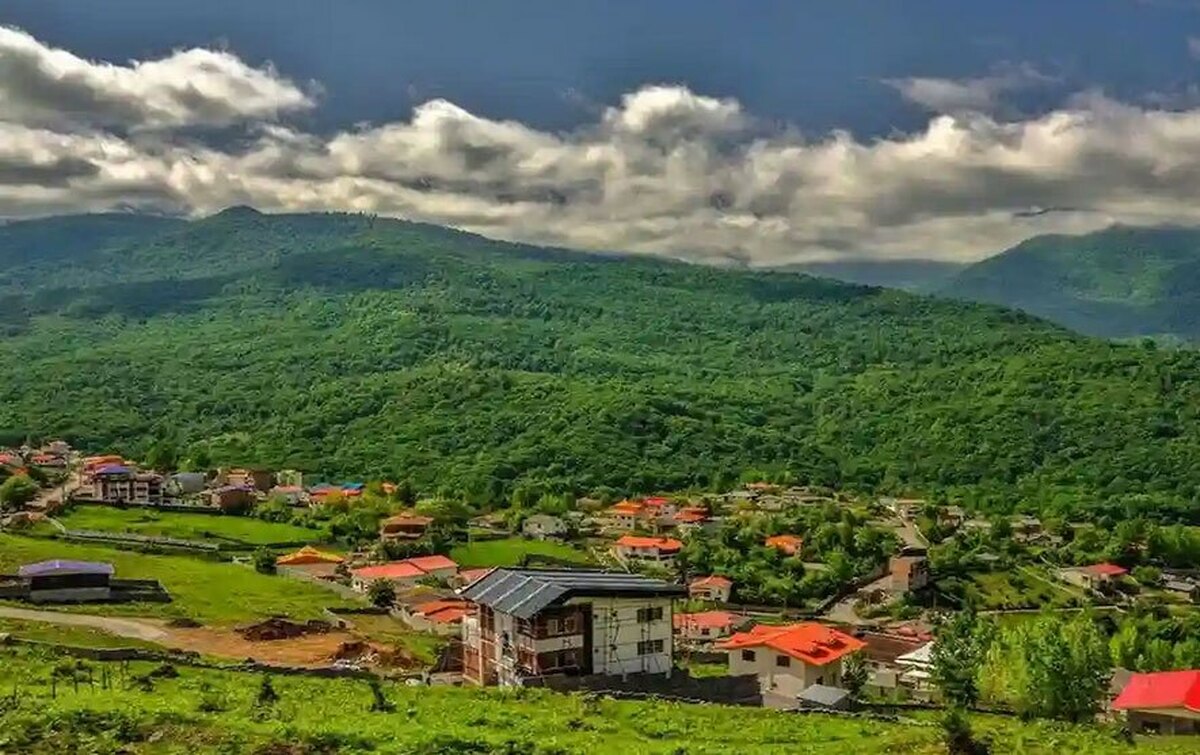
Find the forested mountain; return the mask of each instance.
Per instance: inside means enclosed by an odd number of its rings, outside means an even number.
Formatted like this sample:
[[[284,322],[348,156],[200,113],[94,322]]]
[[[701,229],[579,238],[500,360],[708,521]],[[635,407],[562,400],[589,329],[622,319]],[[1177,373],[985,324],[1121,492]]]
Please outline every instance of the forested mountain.
[[[1036,237],[964,270],[940,288],[939,293],[970,300],[989,302],[1024,310],[1087,334],[1116,338],[1164,336],[1191,341],[1200,340],[1200,229],[1115,227],[1083,236],[1048,235]]]
[[[1200,354],[1125,346],[1089,339],[1015,312],[782,273],[729,271],[642,258],[602,257],[503,243],[436,227],[346,215],[267,216],[240,208],[184,225],[169,222],[149,236],[64,248],[56,238],[81,218],[39,221],[47,240],[34,260],[9,256],[1,287],[9,330],[0,339],[0,441],[63,435],[85,448],[141,453],[153,442],[175,442],[185,456],[208,456],[214,463],[284,464],[331,476],[408,478],[423,490],[447,489],[492,502],[524,484],[585,493],[606,487],[629,492],[727,485],[746,474],[887,491],[947,492],[999,508],[1019,504],[1155,509],[1191,517],[1200,488]]]
[[[858,284],[894,288],[915,292],[933,291],[942,286],[957,273],[967,266],[957,263],[918,259],[879,260],[865,259],[851,259],[839,261],[800,263],[779,268],[788,272],[799,272]]]

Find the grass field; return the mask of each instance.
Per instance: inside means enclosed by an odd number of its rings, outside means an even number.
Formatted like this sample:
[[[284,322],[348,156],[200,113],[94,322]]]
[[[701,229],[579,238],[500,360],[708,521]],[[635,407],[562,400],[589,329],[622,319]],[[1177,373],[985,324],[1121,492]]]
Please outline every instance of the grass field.
[[[316,542],[319,536],[318,531],[289,524],[263,521],[256,518],[195,513],[160,511],[138,508],[121,509],[101,506],[77,506],[64,515],[57,517],[68,529],[128,533],[149,536],[162,536],[188,540],[211,541],[235,541],[251,545],[269,545],[277,543]]]
[[[470,568],[519,565],[526,555],[545,556],[579,565],[587,565],[593,563],[587,553],[569,545],[551,541],[528,540],[517,537],[497,540],[482,540],[460,545],[452,549],[450,557],[464,568]]]
[[[144,554],[101,546],[25,537],[0,533],[0,573],[13,573],[22,564],[51,559],[67,559],[108,562],[115,567],[117,578],[158,579],[175,600],[168,604],[147,603],[90,605],[63,609],[107,614],[175,617],[184,616],[212,625],[233,625],[273,615],[284,615],[296,618],[320,617],[322,608],[348,605],[344,599],[316,585],[286,577],[259,574],[250,567],[186,556]]]
[[[978,598],[977,606],[983,610],[1029,608],[1062,608],[1089,603],[1081,592],[1056,582],[1051,577],[1032,567],[1022,567],[1008,572],[996,572],[973,574],[968,587]]]
[[[529,690],[520,693],[448,687],[426,688],[383,683],[382,690],[391,712],[372,712],[369,686],[361,680],[273,677],[272,685],[279,699],[270,705],[256,703],[262,677],[247,673],[178,667],[178,677],[132,683],[155,666],[137,662],[127,665],[91,663],[73,672],[84,681],[77,686],[60,678],[53,697],[49,679],[53,668],[67,669],[63,659],[0,647],[0,688],[13,699],[0,706],[0,752],[44,753],[83,752],[245,752],[307,754],[340,752],[569,754],[602,752],[645,753],[845,753],[944,754],[940,728],[926,719],[901,722],[778,713],[769,710],[656,702],[615,701]],[[975,733],[993,737],[993,753],[1087,753],[1091,755],[1149,752],[1171,755],[1194,752],[1195,739],[1162,737],[1134,746],[1122,743],[1105,730],[990,718],[974,718]],[[108,680],[108,687],[87,684],[88,678]]]

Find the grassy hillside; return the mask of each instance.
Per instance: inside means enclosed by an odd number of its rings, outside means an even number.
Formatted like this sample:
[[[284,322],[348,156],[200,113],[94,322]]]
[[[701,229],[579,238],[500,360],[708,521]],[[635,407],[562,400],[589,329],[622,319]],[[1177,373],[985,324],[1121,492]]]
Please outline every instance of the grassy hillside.
[[[944,753],[940,728],[927,720],[892,722],[780,713],[767,710],[653,702],[622,702],[526,690],[519,694],[472,689],[408,687],[385,682],[383,690],[392,712],[371,711],[372,694],[364,681],[276,677],[271,681],[279,699],[271,705],[255,702],[262,682],[258,675],[181,667],[177,677],[160,677],[138,684],[133,681],[154,669],[151,664],[90,664],[74,672],[84,680],[75,688],[68,661],[0,648],[0,689],[16,692],[0,706],[0,752],[45,753],[77,752],[240,752],[312,754],[334,752],[571,754],[600,752],[651,753],[846,753]],[[975,733],[992,738],[995,752],[1116,754],[1193,752],[1194,739],[1166,737],[1126,745],[1104,730],[983,717],[974,719]],[[52,695],[50,673],[60,667],[60,678]]]
[[[445,488],[487,503],[525,484],[583,492],[606,487],[629,491],[713,487],[760,475],[884,490],[945,490],[1001,508],[1018,504],[1167,509],[1194,517],[1199,484],[1200,354],[1154,352],[1089,340],[1018,313],[791,274],[720,270],[645,259],[591,256],[502,243],[431,226],[338,215],[263,216],[244,208],[165,230],[148,239],[72,252],[50,274],[16,263],[8,278],[37,281],[0,290],[21,306],[22,323],[0,341],[0,441],[63,435],[89,449],[113,448],[138,456],[157,438],[218,463],[282,464],[338,477],[408,478],[425,491]]]
[[[1154,229],[1118,227],[1082,236],[1045,236],[1033,238],[1005,252],[966,269],[939,289],[943,293],[966,299],[990,302],[1025,310],[1084,333],[1108,337],[1166,336],[1195,342],[1200,336],[1200,230],[1169,228]]]

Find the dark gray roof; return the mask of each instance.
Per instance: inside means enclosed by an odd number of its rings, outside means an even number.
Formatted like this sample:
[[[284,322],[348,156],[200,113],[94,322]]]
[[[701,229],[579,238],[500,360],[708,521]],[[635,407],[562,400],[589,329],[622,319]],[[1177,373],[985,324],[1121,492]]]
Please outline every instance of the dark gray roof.
[[[849,692],[841,688],[819,684],[815,684],[806,688],[798,695],[798,699],[810,703],[827,707],[836,707],[842,704],[849,696]]]
[[[521,619],[528,619],[547,607],[560,604],[573,597],[642,597],[683,595],[687,592],[682,586],[640,575],[589,570],[554,570],[498,568],[460,590],[460,595],[468,600]]]
[[[92,574],[113,575],[114,567],[110,564],[105,563],[64,560],[50,560],[21,566],[18,572],[19,576],[28,578],[46,576],[77,574]]]

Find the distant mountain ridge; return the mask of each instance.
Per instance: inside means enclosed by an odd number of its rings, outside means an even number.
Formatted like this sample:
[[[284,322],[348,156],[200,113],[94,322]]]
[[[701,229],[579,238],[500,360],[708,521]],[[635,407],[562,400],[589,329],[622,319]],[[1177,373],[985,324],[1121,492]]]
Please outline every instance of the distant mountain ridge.
[[[799,272],[855,284],[898,289],[913,292],[924,292],[935,290],[956,274],[965,269],[967,264],[923,259],[898,259],[892,260],[851,259],[837,261],[797,263],[777,268],[782,271]]]
[[[991,303],[1022,310],[1086,334],[1110,338],[1163,337],[1200,343],[1200,229],[1171,227],[1147,228],[1118,226],[1082,236],[1050,235],[1034,237],[1006,251],[968,267],[936,289],[936,293],[960,299]]]

